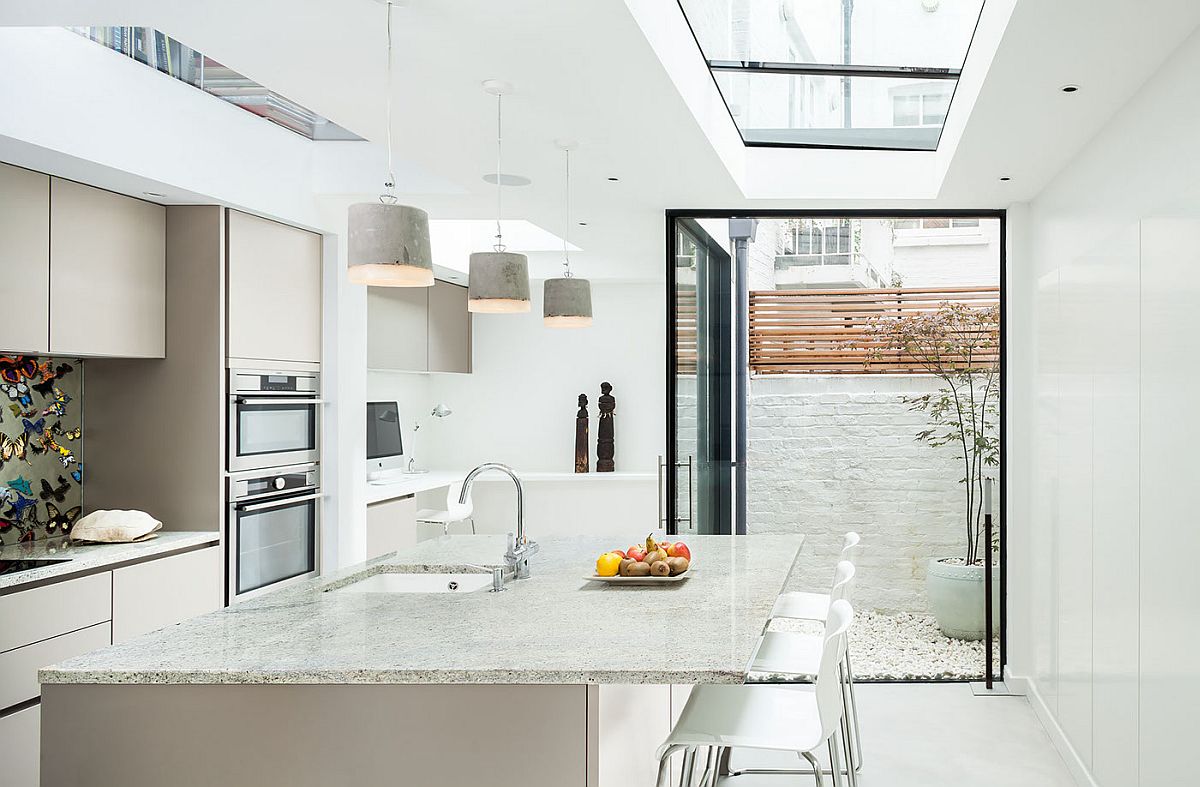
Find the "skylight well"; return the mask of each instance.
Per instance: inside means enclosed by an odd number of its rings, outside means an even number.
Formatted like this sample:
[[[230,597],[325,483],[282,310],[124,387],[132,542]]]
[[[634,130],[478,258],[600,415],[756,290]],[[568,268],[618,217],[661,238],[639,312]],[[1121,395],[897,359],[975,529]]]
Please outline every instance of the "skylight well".
[[[678,0],[745,145],[932,151],[936,150],[984,0]]]
[[[254,81],[196,50],[152,28],[121,26],[94,26],[90,27],[72,27],[68,29],[108,48],[128,56],[148,66],[233,104],[312,140],[323,141],[361,141],[361,137]]]

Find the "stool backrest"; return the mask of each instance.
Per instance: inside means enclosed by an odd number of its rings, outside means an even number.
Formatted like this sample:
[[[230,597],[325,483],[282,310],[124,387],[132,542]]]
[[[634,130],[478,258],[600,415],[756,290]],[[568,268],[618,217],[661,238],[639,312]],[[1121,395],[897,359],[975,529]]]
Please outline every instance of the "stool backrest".
[[[447,496],[446,509],[450,516],[450,521],[460,521],[471,517],[473,512],[473,500],[469,494],[465,503],[460,505],[458,501],[463,487],[463,482],[459,481],[449,486]]]
[[[860,535],[852,531],[845,534],[841,554],[838,560],[848,561],[855,564],[858,553],[858,548],[861,540]]]
[[[831,601],[842,600],[850,600],[856,572],[855,565],[848,561],[844,560],[838,563],[835,569],[834,579],[830,594]]]
[[[815,693],[823,736],[827,737],[837,730],[843,711],[840,667],[846,652],[847,634],[853,622],[854,615],[851,605],[846,600],[836,600],[831,604],[826,623],[823,651],[815,681]]]

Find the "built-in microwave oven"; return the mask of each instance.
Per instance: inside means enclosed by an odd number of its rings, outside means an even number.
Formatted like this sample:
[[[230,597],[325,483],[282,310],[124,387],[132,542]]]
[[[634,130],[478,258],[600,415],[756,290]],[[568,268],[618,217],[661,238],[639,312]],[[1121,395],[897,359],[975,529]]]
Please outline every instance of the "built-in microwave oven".
[[[229,369],[228,453],[227,470],[232,472],[279,467],[319,461],[319,441],[321,408],[319,372],[299,371]]]
[[[315,463],[288,467],[231,474],[228,479],[227,558],[227,601],[231,603],[317,575],[319,567],[321,497],[319,468]]]

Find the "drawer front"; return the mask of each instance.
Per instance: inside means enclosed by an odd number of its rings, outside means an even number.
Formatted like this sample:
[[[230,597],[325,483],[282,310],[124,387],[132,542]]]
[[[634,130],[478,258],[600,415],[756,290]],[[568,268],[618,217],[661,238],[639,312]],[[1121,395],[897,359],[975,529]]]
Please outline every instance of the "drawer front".
[[[112,572],[104,572],[5,595],[0,597],[0,653],[111,620],[112,604]]]
[[[113,644],[120,643],[137,636],[220,608],[223,600],[224,578],[221,548],[215,546],[117,569],[113,573],[113,615],[112,626]]]
[[[37,676],[38,669],[109,645],[111,641],[109,622],[105,622],[74,632],[8,651],[0,654],[0,710],[39,696],[40,692]]]
[[[4,758],[2,768],[2,782],[7,787],[38,787],[40,768],[40,706],[35,705],[17,713],[0,716],[0,739],[3,743]]]

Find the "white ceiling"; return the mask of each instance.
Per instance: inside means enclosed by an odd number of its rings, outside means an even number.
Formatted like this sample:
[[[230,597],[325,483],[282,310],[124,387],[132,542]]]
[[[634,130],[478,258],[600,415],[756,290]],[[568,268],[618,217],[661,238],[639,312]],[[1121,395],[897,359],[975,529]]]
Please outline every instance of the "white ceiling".
[[[573,159],[573,213],[588,227],[571,226],[570,237],[584,252],[574,256],[580,276],[655,277],[661,274],[665,209],[784,207],[999,207],[1034,196],[1200,22],[1200,4],[1192,0],[1018,0],[936,199],[911,202],[881,199],[814,199],[800,178],[786,199],[748,200],[688,108],[624,0],[411,0],[394,12],[397,50],[395,139],[409,183],[453,184],[405,197],[440,219],[486,219],[494,213],[494,191],[480,177],[494,170],[494,100],[479,88],[482,80],[495,77],[514,83],[517,93],[505,99],[505,170],[532,178],[533,186],[506,190],[506,215],[530,221],[557,235],[563,233],[562,154],[553,141],[569,137],[580,142]],[[0,7],[0,25],[138,24],[156,27],[370,140],[383,140],[383,6],[376,0],[231,0],[45,0]],[[376,191],[378,156],[333,149],[325,168],[340,175],[321,179],[317,189],[343,194],[347,202]],[[864,160],[846,151],[819,151],[827,166],[861,170]],[[552,270],[558,257],[547,251],[534,255],[535,273]],[[1084,88],[1071,97],[1056,90],[1070,81]]]

